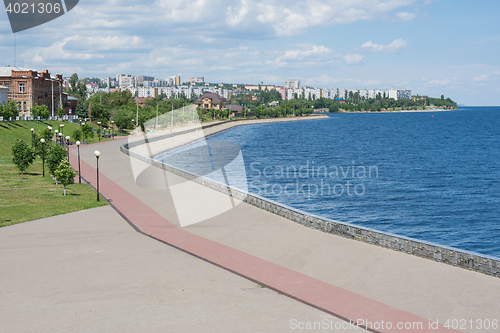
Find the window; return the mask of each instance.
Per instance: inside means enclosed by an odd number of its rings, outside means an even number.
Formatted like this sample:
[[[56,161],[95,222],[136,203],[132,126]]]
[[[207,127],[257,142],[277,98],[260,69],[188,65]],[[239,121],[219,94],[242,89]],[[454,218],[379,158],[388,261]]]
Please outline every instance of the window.
[[[19,93],[25,93],[25,83],[19,83]]]

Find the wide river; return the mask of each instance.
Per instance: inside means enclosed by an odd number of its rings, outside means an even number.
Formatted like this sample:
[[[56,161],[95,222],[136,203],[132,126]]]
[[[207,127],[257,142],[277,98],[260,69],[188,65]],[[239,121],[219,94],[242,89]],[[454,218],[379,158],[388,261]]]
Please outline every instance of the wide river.
[[[232,142],[241,148],[246,169],[249,192],[254,193],[298,209],[331,219],[484,254],[500,258],[500,107],[463,107],[451,112],[389,113],[364,113],[330,114],[330,119],[239,126],[207,138],[208,142]]]

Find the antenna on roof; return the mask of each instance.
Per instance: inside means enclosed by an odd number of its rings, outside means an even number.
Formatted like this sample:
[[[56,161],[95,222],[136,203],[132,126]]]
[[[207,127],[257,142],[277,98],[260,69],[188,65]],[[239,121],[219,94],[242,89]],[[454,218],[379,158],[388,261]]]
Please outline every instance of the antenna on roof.
[[[16,67],[16,33],[14,33],[14,67]]]

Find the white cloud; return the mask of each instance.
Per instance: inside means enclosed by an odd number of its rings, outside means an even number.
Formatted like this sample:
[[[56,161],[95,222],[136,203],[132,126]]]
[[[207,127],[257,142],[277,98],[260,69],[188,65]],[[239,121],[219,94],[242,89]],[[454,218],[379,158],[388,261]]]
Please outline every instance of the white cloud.
[[[404,21],[408,21],[412,20],[417,17],[417,14],[413,13],[405,12],[399,12],[395,14],[397,18]]]
[[[273,64],[282,67],[287,65],[291,62],[300,62],[301,66],[313,66],[319,62],[322,63],[331,61],[340,57],[341,55],[328,48],[321,45],[320,46],[314,45],[305,45],[298,49],[294,49],[286,50],[283,54],[279,56],[274,60],[266,61],[266,64]]]
[[[485,74],[480,76],[479,76],[472,79],[472,80],[477,82],[478,81],[487,81],[491,76],[491,74]]]
[[[500,72],[499,71],[495,71],[491,74],[487,74],[481,75],[472,79],[472,81],[478,82],[482,82],[489,81],[497,79],[500,74]]]
[[[456,77],[452,77],[454,78],[447,78],[431,80],[427,82],[428,85],[441,86],[446,86],[455,84],[459,83],[460,79]]]
[[[388,45],[384,45],[376,44],[371,41],[370,41],[366,43],[361,46],[360,51],[371,52],[372,52],[395,53],[403,49],[407,44],[404,40],[400,38],[395,40],[389,44]]]
[[[307,1],[299,0],[289,0],[285,2],[274,0],[161,0],[137,2],[127,0],[123,1],[106,1],[88,0],[86,5],[80,2],[73,12],[80,17],[85,17],[85,21],[75,20],[74,26],[83,29],[130,29],[149,26],[154,22],[154,28],[161,29],[167,27],[193,29],[200,29],[204,33],[214,31],[225,32],[228,28],[269,35],[286,36],[295,35],[306,31],[310,28],[372,20],[417,2],[417,0],[314,0]]]
[[[343,57],[343,58],[347,65],[355,65],[360,63],[363,59],[364,58],[363,55],[359,54],[348,54]]]

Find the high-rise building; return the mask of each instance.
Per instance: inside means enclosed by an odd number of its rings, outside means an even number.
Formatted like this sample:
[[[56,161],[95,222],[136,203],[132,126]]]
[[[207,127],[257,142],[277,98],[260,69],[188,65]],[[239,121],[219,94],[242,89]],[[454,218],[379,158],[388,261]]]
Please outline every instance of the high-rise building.
[[[172,85],[179,86],[181,84],[180,80],[181,80],[180,76],[172,76],[166,80],[172,80],[169,82],[172,82]]]
[[[300,80],[285,80],[285,88],[296,89],[298,89],[300,86]]]
[[[188,81],[190,84],[203,83],[204,83],[204,77],[190,77],[189,79],[188,77]]]
[[[151,76],[147,76],[141,75],[143,76],[138,76],[137,79],[137,85],[139,85],[143,84],[144,81],[153,81],[154,79],[155,78]]]
[[[117,74],[116,77],[116,82],[117,82],[119,87],[134,87],[137,85],[136,82],[136,77],[132,75],[126,74]]]
[[[111,78],[109,77],[101,77],[100,81],[101,83],[101,85],[104,85],[108,87],[106,88],[110,88],[111,86]]]

